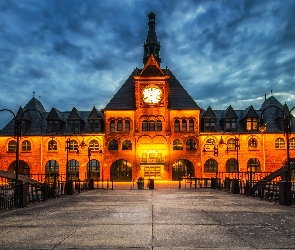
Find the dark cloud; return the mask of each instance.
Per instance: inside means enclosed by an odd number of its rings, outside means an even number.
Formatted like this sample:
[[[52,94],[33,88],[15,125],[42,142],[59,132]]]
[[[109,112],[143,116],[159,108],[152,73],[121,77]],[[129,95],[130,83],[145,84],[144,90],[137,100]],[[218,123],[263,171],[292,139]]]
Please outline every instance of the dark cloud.
[[[281,102],[287,101],[289,106],[293,107],[295,103],[295,54],[294,50],[295,38],[295,1],[260,1],[252,0],[232,1],[188,0],[184,1],[174,0],[165,1],[123,0],[96,1],[88,0],[63,0],[41,1],[33,0],[29,3],[16,0],[0,1],[0,108],[9,108],[16,111],[20,105],[24,106],[32,96],[34,90],[48,111],[53,107],[61,110],[70,110],[74,107],[83,110],[90,110],[94,106],[103,108],[128,77],[135,67],[142,68],[143,43],[146,39],[148,27],[148,13],[152,11],[156,13],[157,33],[161,46],[162,67],[168,66],[174,74],[201,107],[206,108],[210,105],[216,109],[226,108],[230,105],[237,109],[245,109],[251,105],[259,109],[267,92],[268,96],[271,90]]]

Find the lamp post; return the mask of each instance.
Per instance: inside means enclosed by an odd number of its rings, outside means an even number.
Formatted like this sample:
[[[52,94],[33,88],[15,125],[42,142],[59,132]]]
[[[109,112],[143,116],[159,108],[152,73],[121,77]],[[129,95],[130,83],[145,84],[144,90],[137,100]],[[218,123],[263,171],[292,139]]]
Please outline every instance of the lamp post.
[[[9,109],[1,109],[0,112],[4,112],[5,111],[9,112],[13,115],[14,125],[14,136],[15,136],[17,141],[16,144],[16,151],[15,172],[15,206],[18,206],[19,204],[19,188],[18,184],[19,172],[19,142],[21,137],[22,131],[22,120],[24,116],[25,113],[29,111],[37,111],[40,115],[42,119],[41,124],[41,134],[42,132],[42,128],[43,118],[42,114],[39,110],[35,109],[28,109],[22,112],[21,117],[18,119],[14,112]]]
[[[289,141],[291,133],[291,120],[292,116],[291,113],[295,107],[291,109],[284,109],[284,110],[276,106],[271,105],[267,107],[262,111],[259,124],[258,126],[260,131],[263,133],[266,131],[267,125],[263,118],[263,115],[266,110],[270,108],[275,108],[279,110],[282,114],[283,118],[284,132],[285,137],[286,135],[286,141],[287,147],[286,145],[287,163],[287,170],[285,167],[285,174],[284,174],[286,186],[283,188],[284,194],[283,193],[284,200],[281,202],[286,205],[290,205],[292,203],[291,198],[291,175],[290,154],[290,146]]]

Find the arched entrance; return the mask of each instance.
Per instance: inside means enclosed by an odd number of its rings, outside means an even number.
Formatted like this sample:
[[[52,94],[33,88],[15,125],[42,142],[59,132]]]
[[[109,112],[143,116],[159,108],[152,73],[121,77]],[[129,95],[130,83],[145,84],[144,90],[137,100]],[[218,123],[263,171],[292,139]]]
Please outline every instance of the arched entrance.
[[[181,178],[186,177],[194,177],[194,167],[191,161],[184,159],[179,159],[173,164],[172,173],[172,179],[173,181],[177,181]]]
[[[110,174],[111,174],[110,178],[112,181],[119,182],[132,181],[132,169],[131,165],[127,160],[121,159],[112,163],[111,168]]]
[[[28,164],[24,161],[23,160],[19,160],[19,165],[18,174],[29,176],[30,176],[30,168]],[[16,167],[16,163],[15,161],[11,163],[8,169],[8,171],[16,173],[15,172]]]

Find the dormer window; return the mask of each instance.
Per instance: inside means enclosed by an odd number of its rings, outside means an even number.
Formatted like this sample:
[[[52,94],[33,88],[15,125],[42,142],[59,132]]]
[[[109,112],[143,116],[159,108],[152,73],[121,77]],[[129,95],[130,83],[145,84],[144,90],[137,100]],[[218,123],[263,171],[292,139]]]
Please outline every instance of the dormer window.
[[[225,130],[229,131],[233,130],[237,130],[237,120],[234,118],[227,119],[229,118],[225,119]]]
[[[204,118],[204,131],[216,131],[216,119],[214,118]]]
[[[90,132],[100,132],[101,130],[101,120],[99,119],[89,119],[88,122],[88,127]]]
[[[79,133],[80,131],[80,121],[78,120],[69,120],[68,123],[68,131],[74,133]]]
[[[257,130],[258,120],[257,118],[247,118],[246,123],[246,129],[249,131],[253,130]]]
[[[47,126],[48,124],[48,129],[47,127],[48,132],[51,132],[58,133],[60,129],[59,128],[59,121],[48,121]]]

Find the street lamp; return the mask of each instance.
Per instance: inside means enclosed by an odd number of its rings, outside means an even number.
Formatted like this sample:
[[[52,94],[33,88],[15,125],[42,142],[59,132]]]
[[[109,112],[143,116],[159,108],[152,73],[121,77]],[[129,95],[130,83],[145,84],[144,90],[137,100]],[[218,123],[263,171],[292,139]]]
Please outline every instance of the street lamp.
[[[287,152],[287,171],[285,168],[285,176],[284,174],[286,186],[283,189],[284,194],[283,195],[284,201],[282,201],[283,204],[288,205],[292,204],[291,189],[291,174],[290,153],[290,147],[289,140],[291,133],[291,120],[292,116],[291,113],[295,107],[291,108],[293,109],[288,109],[286,105],[284,109],[284,110],[276,106],[271,105],[267,107],[262,111],[259,124],[258,126],[259,130],[263,133],[266,131],[267,125],[263,118],[263,114],[267,109],[271,108],[275,108],[282,112],[284,129],[284,135],[286,136]]]
[[[0,112],[4,112],[5,111],[9,112],[13,115],[14,125],[14,136],[15,136],[17,141],[16,146],[16,153],[15,172],[15,206],[17,206],[19,205],[18,200],[19,202],[19,196],[18,192],[19,192],[18,186],[19,164],[19,142],[21,137],[22,131],[22,120],[24,116],[25,113],[31,111],[37,111],[40,115],[42,120],[41,123],[41,133],[42,135],[42,130],[43,116],[41,112],[39,110],[35,109],[31,108],[33,109],[28,109],[22,112],[20,118],[17,118],[17,114],[16,116],[15,113],[9,109],[1,109]]]

